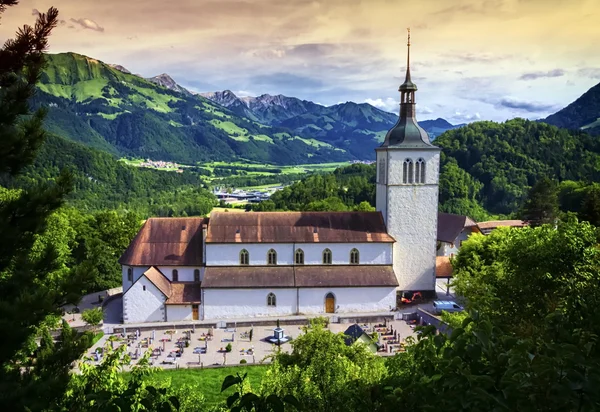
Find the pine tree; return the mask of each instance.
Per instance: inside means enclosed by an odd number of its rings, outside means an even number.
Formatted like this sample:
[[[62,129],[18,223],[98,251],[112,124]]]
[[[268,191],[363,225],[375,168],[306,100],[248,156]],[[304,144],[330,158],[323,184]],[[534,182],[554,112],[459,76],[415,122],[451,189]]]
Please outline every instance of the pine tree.
[[[72,359],[62,359],[59,365],[54,365],[50,373],[44,373],[45,366],[38,362],[33,368],[22,369],[32,360],[31,343],[41,324],[52,314],[58,314],[58,307],[66,302],[75,300],[77,287],[73,281],[77,276],[69,276],[65,279],[50,278],[49,274],[53,272],[56,254],[50,246],[41,258],[31,261],[29,254],[36,234],[43,232],[48,216],[62,205],[64,197],[71,188],[71,176],[64,172],[54,183],[44,184],[24,190],[17,196],[0,200],[0,330],[4,331],[0,344],[0,410],[42,409],[40,405],[51,401],[53,396],[61,396],[56,384],[64,385],[64,376]],[[18,30],[14,39],[7,40],[0,49],[0,174],[14,176],[33,162],[38,150],[45,140],[43,125],[45,110],[31,112],[29,101],[33,95],[44,65],[44,52],[48,45],[48,37],[58,22],[58,9],[50,8],[47,13],[39,14],[34,26],[25,25]],[[18,0],[0,0],[0,17],[11,6],[18,4]],[[43,388],[47,388],[46,394],[39,391]]]
[[[523,220],[527,221],[533,226],[538,226],[544,224],[554,224],[557,217],[559,209],[558,192],[558,187],[556,183],[547,177],[544,177],[534,184],[530,190],[526,201],[522,211],[522,216]]]

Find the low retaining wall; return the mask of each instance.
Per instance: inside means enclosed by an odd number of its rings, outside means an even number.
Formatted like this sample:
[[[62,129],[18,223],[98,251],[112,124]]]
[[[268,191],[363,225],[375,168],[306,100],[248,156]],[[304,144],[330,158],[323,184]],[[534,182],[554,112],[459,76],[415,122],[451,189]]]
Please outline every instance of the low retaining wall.
[[[447,324],[440,318],[432,314],[431,313],[420,308],[417,308],[417,313],[419,325],[431,325],[435,326],[438,331],[445,334],[450,335],[452,332],[452,330],[448,324]]]

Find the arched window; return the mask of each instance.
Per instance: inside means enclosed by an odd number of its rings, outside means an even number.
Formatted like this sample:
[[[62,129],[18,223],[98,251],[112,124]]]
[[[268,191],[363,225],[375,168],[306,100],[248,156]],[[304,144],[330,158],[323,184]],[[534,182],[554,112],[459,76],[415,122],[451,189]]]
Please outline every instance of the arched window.
[[[331,250],[327,248],[323,252],[323,260],[322,258],[323,264],[332,264],[332,254]]]
[[[267,257],[267,261],[269,265],[277,265],[277,254],[275,250],[274,249],[270,249],[268,252]]]
[[[243,249],[240,253],[240,265],[249,265],[249,253],[247,250]]]
[[[299,265],[303,265],[304,263],[304,253],[302,249],[297,249],[295,253],[295,264]]]
[[[403,164],[403,183],[405,184],[409,184],[413,183],[414,179],[414,176],[413,163],[411,159],[406,159]]]
[[[173,269],[172,272],[172,281],[174,282],[178,282],[178,271],[177,269]]]
[[[272,293],[269,293],[267,296],[267,306],[271,307],[275,307],[276,305],[276,295]]]
[[[359,264],[359,251],[355,248],[353,248],[350,253],[350,264]]]
[[[133,281],[133,270],[132,268],[128,268],[127,271],[127,277],[128,281]]]
[[[415,183],[425,184],[425,161],[421,158],[416,162],[415,167]]]
[[[194,281],[196,282],[200,282],[200,271],[199,269],[195,269],[194,272]]]

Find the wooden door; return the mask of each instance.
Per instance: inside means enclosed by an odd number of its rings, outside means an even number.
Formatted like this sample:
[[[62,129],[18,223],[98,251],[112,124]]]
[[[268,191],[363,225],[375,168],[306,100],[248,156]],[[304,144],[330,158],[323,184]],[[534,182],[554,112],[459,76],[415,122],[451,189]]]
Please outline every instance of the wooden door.
[[[192,314],[193,320],[199,320],[199,309],[198,305],[192,305]]]
[[[325,302],[325,312],[328,313],[334,313],[335,311],[335,297],[333,296],[334,295],[330,293],[328,294],[327,294]]]

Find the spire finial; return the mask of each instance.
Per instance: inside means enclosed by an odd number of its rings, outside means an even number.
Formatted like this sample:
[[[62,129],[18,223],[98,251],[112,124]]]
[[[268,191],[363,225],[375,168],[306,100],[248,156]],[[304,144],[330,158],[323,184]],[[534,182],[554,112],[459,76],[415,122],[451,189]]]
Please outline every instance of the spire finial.
[[[407,50],[408,48],[407,55],[407,63],[406,80],[410,80],[410,28],[407,28],[408,37],[407,42]]]

